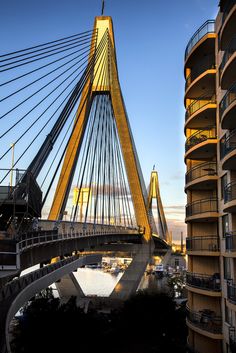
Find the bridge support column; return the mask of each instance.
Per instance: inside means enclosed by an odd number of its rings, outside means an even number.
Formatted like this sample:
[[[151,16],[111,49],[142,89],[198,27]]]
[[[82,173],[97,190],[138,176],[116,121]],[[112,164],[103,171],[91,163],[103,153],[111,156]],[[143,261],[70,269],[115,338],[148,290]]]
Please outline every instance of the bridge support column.
[[[71,296],[82,297],[84,297],[85,296],[81,287],[75,277],[72,271],[71,273],[66,275],[61,278],[59,282],[56,282],[56,287],[58,291],[59,295],[59,297],[63,300],[67,301]]]
[[[148,242],[145,242],[139,246],[139,248],[133,259],[131,263],[120,280],[116,285],[113,291],[110,296],[111,299],[127,300],[131,296],[135,294],[137,290],[145,271],[147,266],[151,259],[152,255],[154,251],[154,243],[152,239]]]

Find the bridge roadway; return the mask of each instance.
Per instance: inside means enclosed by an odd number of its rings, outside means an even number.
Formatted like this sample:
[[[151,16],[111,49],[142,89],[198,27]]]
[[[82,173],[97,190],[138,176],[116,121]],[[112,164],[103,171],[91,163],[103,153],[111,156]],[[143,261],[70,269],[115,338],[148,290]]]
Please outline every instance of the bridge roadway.
[[[40,221],[38,230],[21,237],[18,241],[8,240],[1,240],[1,250],[0,257],[1,261],[0,282],[0,345],[1,351],[11,352],[8,340],[8,330],[11,319],[23,304],[42,289],[53,283],[65,275],[73,271],[87,263],[96,262],[93,257],[85,256],[81,258],[71,256],[74,252],[104,251],[121,251],[126,252],[132,251],[132,246],[143,248],[142,241],[142,234],[136,229],[110,226],[106,226],[87,224],[86,228],[80,223],[74,223],[73,228],[70,222],[62,222],[55,227],[55,221]],[[42,263],[49,263],[51,259],[58,256],[63,257],[68,256],[69,258],[44,267],[26,276],[18,277],[21,271],[37,264]],[[157,247],[161,249],[166,249],[166,243],[159,238]],[[124,282],[126,286],[130,286],[129,272]],[[145,260],[139,263],[143,268]],[[141,274],[137,274],[139,278]],[[135,266],[135,260],[133,266]]]

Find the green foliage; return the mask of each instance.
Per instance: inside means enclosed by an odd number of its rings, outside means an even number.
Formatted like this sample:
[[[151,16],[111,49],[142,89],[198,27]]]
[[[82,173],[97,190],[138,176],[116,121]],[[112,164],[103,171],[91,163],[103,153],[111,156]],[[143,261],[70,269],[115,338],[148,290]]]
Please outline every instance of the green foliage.
[[[81,309],[76,306],[76,298],[72,297],[67,304],[61,305],[59,299],[42,297],[35,300],[24,310],[23,315],[19,320],[19,324],[15,332],[11,350],[15,353],[38,353],[54,351],[58,353],[63,352],[78,352],[88,353],[103,350],[118,353],[155,353],[167,351],[173,351],[176,353],[185,353],[186,332],[185,319],[185,309],[176,310],[175,304],[171,298],[163,294],[150,293],[143,291],[125,302],[123,307],[108,314],[104,314],[98,313],[94,310],[89,310],[87,314]]]

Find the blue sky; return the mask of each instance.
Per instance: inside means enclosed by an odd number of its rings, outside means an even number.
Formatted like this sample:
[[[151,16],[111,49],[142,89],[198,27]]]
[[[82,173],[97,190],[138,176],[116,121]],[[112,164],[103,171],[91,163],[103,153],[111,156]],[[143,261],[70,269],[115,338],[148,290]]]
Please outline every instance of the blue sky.
[[[186,202],[186,196],[184,192],[184,182],[185,166],[183,161],[184,149],[184,136],[183,132],[184,118],[184,107],[183,103],[184,89],[183,67],[184,63],[184,50],[191,36],[206,20],[215,18],[218,10],[218,0],[171,0],[167,1],[155,0],[106,0],[105,5],[105,14],[113,17],[120,81],[131,125],[145,180],[147,184],[154,163],[158,171],[162,197],[170,227],[176,238],[182,229],[185,233],[184,219],[184,206]],[[101,0],[42,0],[38,1],[26,0],[1,1],[0,22],[0,30],[1,54],[17,50],[78,33],[92,28],[95,15],[101,15]]]

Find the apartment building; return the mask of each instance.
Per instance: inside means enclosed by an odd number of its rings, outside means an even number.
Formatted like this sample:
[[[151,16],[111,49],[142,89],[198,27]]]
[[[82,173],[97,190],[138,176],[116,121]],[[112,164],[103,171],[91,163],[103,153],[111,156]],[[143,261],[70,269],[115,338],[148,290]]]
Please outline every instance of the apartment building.
[[[186,243],[188,258],[187,286],[188,292],[187,325],[189,329],[188,344],[190,352],[205,353],[236,352],[236,337],[235,333],[236,321],[236,0],[221,0],[219,4],[219,11],[215,20],[208,20],[194,33],[186,47],[184,70],[186,80],[184,101],[186,109],[185,122],[184,126],[186,138],[185,150],[186,178],[185,190],[187,197],[186,213],[187,235]]]

